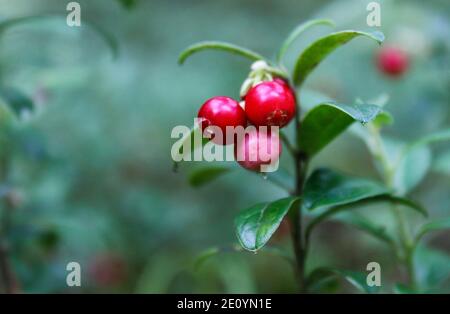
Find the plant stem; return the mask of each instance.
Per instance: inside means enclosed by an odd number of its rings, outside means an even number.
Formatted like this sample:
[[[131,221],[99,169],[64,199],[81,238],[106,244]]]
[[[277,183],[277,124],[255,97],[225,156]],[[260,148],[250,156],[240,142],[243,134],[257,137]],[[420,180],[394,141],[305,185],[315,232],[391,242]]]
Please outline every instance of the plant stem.
[[[416,280],[415,269],[413,260],[414,248],[414,244],[409,231],[408,228],[407,222],[401,210],[396,205],[392,205],[391,209],[394,214],[397,224],[400,248],[397,248],[396,256],[400,259],[401,263],[404,264],[407,274],[409,284],[414,290],[416,287]],[[374,138],[374,154],[380,162],[382,166],[382,170],[383,180],[389,188],[393,188],[394,182],[395,166],[393,166],[389,160],[382,141],[379,130],[369,125],[369,130]]]
[[[413,246],[409,246],[406,250],[405,263],[406,263],[407,271],[411,288],[414,290],[418,289],[417,288],[417,283],[416,274],[413,256],[414,256],[414,248]]]
[[[293,209],[290,216],[292,229],[292,238],[293,248],[296,260],[297,269],[296,270],[299,287],[299,291],[302,293],[307,292],[305,282],[305,268],[306,252],[304,244],[303,230],[302,203],[302,199],[300,199],[296,208]],[[305,156],[297,149],[290,149],[294,158],[295,168],[295,175],[296,185],[294,193],[295,196],[302,196],[303,192],[303,187],[307,171],[307,161]],[[298,143],[298,133],[300,118],[300,104],[296,98],[296,115],[295,119],[296,143]]]

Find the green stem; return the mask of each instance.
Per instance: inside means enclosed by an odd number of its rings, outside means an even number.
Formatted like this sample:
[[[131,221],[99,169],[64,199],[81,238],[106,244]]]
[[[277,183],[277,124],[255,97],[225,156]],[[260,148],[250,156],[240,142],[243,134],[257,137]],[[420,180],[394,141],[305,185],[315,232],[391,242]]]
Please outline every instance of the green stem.
[[[284,132],[280,130],[279,134],[282,141],[285,145],[288,150],[295,159],[296,152],[297,154],[296,148],[292,145],[287,137],[284,133]]]
[[[410,285],[413,290],[417,290],[417,282],[416,273],[413,256],[414,256],[414,248],[411,246],[406,249],[406,255],[405,259]]]
[[[302,204],[301,198],[296,208],[293,209],[290,215],[292,230],[292,238],[293,248],[296,260],[297,269],[296,270],[300,293],[306,292],[305,275],[305,264],[307,252],[304,243],[303,229]],[[307,170],[307,159],[303,154],[296,149],[292,148],[291,151],[294,157],[295,169],[295,175],[296,185],[294,195],[298,196],[302,196],[303,192],[303,186],[305,181]],[[298,133],[300,118],[300,105],[296,98],[296,115],[295,119],[296,139],[296,143],[298,143]]]
[[[407,222],[401,210],[396,205],[392,205],[391,208],[395,218],[399,235],[400,247],[394,246],[396,255],[406,270],[409,284],[413,289],[416,288],[416,277],[413,259],[414,245],[408,226]],[[383,180],[388,187],[392,188],[394,183],[395,165],[393,166],[390,162],[384,147],[379,130],[373,126],[369,125],[369,131],[371,132],[374,142],[373,152],[375,157],[379,160],[383,168],[382,175],[383,173]]]
[[[303,222],[302,207],[302,203],[301,199],[298,203],[297,207],[293,209],[291,217],[292,237],[293,247],[296,259],[297,269],[297,277],[299,285],[300,292],[306,292],[305,277],[305,264],[307,253],[304,240]],[[296,172],[297,184],[296,186],[295,195],[302,195],[303,185],[305,177],[307,166],[306,162],[296,158],[296,165],[297,163]]]

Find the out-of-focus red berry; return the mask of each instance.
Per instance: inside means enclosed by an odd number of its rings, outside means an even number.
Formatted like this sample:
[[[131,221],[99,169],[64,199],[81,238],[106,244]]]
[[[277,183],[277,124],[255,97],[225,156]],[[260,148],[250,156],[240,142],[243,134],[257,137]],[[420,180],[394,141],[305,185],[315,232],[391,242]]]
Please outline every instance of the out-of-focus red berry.
[[[385,74],[392,77],[398,77],[402,75],[408,68],[409,64],[409,58],[407,54],[402,50],[396,47],[390,46],[385,47],[381,48],[377,56],[377,64],[380,71]]]
[[[114,287],[119,285],[125,281],[127,276],[127,268],[126,263],[122,257],[116,254],[112,253],[103,253],[95,256],[90,262],[88,271],[91,279],[96,285],[106,287]]]

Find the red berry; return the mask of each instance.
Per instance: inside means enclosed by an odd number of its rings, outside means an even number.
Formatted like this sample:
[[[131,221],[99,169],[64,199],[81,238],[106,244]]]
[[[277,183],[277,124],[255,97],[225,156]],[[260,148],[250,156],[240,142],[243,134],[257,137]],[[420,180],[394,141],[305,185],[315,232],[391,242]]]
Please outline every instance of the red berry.
[[[249,90],[245,98],[245,111],[250,122],[257,126],[276,126],[283,127],[288,124],[295,114],[296,107],[295,102],[295,97],[292,91],[289,87],[287,83],[279,79],[272,81],[267,81],[260,83]]]
[[[289,87],[289,85],[284,79],[277,77],[276,77],[272,80],[279,83],[287,87]]]
[[[202,120],[201,124],[202,130],[209,126],[215,126],[220,128],[222,132],[222,138],[218,137],[216,138],[212,133],[212,140],[217,144],[229,144],[233,142],[226,139],[226,127],[229,126],[235,127],[240,126],[245,127],[247,123],[245,112],[239,104],[238,102],[231,98],[223,96],[217,96],[207,100],[200,109],[197,116]]]
[[[276,132],[270,132],[269,127],[267,132],[254,128],[246,133],[244,138],[238,141],[235,147],[235,160],[244,168],[255,171],[261,171],[261,165],[268,165],[277,161],[281,153],[281,145],[279,137]]]
[[[106,252],[95,256],[93,260],[89,263],[89,273],[95,284],[101,286],[108,287],[119,285],[125,281],[127,276],[126,264],[122,257],[113,253]]]
[[[379,52],[377,56],[377,62],[379,70],[385,74],[392,77],[397,77],[403,74],[407,70],[409,63],[409,58],[407,54],[402,50],[398,48],[386,46],[382,48]]]

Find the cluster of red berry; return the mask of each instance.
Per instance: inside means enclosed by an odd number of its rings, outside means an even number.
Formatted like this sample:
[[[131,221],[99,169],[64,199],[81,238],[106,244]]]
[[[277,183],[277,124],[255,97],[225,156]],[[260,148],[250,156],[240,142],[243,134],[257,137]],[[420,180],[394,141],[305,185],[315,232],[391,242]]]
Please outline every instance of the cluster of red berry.
[[[210,134],[215,144],[223,145],[234,144],[235,158],[240,165],[247,169],[256,171],[260,170],[261,165],[269,164],[278,160],[281,153],[281,146],[277,132],[271,132],[270,127],[275,126],[281,128],[287,125],[295,115],[296,109],[296,103],[295,94],[287,82],[280,78],[276,77],[267,80],[261,81],[251,85],[246,93],[241,95],[242,99],[240,103],[232,98],[224,96],[218,96],[208,99],[201,107],[198,114],[203,132],[209,126],[219,127],[223,136],[215,138],[214,134]],[[255,126],[247,131],[242,139],[227,135],[231,128],[241,127],[246,128],[249,124]],[[264,160],[258,156],[263,148],[270,157]],[[262,133],[259,129],[264,126],[268,129]],[[253,154],[257,158],[250,158]]]

